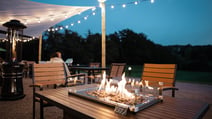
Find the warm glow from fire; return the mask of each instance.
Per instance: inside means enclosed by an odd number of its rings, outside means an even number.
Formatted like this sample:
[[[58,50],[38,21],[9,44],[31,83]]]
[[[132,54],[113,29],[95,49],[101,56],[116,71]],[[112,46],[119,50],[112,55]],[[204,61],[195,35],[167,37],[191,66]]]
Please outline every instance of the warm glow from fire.
[[[103,80],[102,80],[98,90],[99,91],[102,89],[104,89],[106,94],[114,94],[122,98],[127,98],[125,99],[133,98],[135,97],[133,93],[129,92],[125,87],[127,83],[125,76],[125,72],[122,76],[122,80],[118,82],[117,86],[115,86],[111,84],[112,80],[108,81],[106,78],[106,75],[104,71],[103,76]]]
[[[142,82],[136,81],[134,78],[133,80],[129,79],[128,82],[125,77],[125,72],[122,76],[121,79],[118,83],[114,83],[113,79],[108,80],[106,77],[106,73],[104,71],[103,76],[103,78],[97,90],[96,91],[96,87],[94,90],[90,90],[86,91],[86,95],[87,94],[93,98],[98,99],[101,103],[101,101],[106,102],[110,104],[117,105],[121,106],[120,105],[129,107],[130,110],[134,110],[134,112],[137,112],[142,105],[145,105],[154,100],[157,99],[154,95],[157,95],[157,92],[153,92],[156,91],[153,87],[149,86],[149,82],[147,81]],[[142,89],[141,87],[142,85]]]
[[[149,86],[149,81],[145,81],[147,80],[143,81],[145,82],[145,86],[149,89],[154,89],[154,88]]]

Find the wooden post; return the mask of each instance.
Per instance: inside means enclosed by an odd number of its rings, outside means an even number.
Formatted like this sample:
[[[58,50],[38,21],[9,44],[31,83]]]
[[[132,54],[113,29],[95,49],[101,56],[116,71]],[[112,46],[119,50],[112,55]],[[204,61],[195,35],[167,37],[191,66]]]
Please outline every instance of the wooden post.
[[[102,67],[106,67],[106,33],[105,22],[106,24],[105,15],[105,2],[104,4],[105,0],[99,0],[101,8],[101,13],[102,25],[101,23],[102,27]]]
[[[41,62],[42,50],[42,35],[40,35],[39,38],[39,47],[38,51],[39,49],[38,54],[38,64],[40,60]]]

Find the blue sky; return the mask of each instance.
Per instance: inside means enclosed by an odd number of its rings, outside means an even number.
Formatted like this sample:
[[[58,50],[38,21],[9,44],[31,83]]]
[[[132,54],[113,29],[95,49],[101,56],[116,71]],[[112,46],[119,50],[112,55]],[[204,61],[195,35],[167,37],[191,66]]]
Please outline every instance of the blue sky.
[[[155,0],[153,4],[149,1],[145,1],[141,2],[137,5],[127,3],[133,2],[136,0],[106,0],[106,34],[110,34],[127,28],[133,30],[134,32],[146,34],[148,38],[155,43],[163,45],[185,45],[189,44],[194,45],[212,45],[212,0]],[[96,15],[94,16],[90,14],[91,10],[85,12],[81,14],[68,19],[63,22],[58,24],[66,25],[81,20],[80,24],[77,23],[73,26],[68,28],[78,33],[82,36],[86,36],[89,30],[93,33],[101,33],[101,13],[100,9],[96,9]],[[98,6],[97,0],[41,0],[32,0],[35,1],[47,3],[62,5],[88,6],[92,5],[94,6]],[[87,20],[82,20],[82,18],[87,15],[89,16]],[[109,8],[112,3],[116,8]],[[124,9],[121,5],[126,3],[126,7]]]

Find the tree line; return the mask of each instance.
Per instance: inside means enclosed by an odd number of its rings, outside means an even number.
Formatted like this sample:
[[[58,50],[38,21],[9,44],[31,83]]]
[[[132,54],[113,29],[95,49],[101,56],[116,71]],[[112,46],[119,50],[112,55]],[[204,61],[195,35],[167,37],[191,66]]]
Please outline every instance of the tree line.
[[[125,62],[128,64],[141,65],[146,62],[165,63],[175,63],[175,57],[164,47],[158,44],[156,44],[149,40],[145,34],[141,33],[136,33],[129,29],[125,29],[106,36],[106,60],[107,64],[114,62]],[[70,30],[65,30],[65,33],[55,32],[44,32],[43,48],[42,53],[43,51],[42,60],[48,60],[51,53],[57,51],[61,51],[63,55],[63,59],[72,58],[74,59],[74,63],[87,64],[90,62],[101,62],[101,34],[96,33],[94,34],[89,31],[86,38],[81,37],[79,34]]]
[[[183,46],[179,45],[169,46],[164,46],[155,43],[149,39],[147,37],[144,33],[136,33],[129,29],[125,29],[106,36],[106,63],[109,64],[113,62],[124,62],[130,65],[142,65],[145,63],[174,63],[178,64],[178,69],[189,70],[212,71],[212,45],[204,46],[193,46],[189,45]],[[65,29],[64,32],[58,31],[49,31],[44,32],[43,36],[42,47],[42,60],[45,61],[49,60],[52,53],[59,51],[61,52],[64,60],[68,58],[73,58],[75,64],[87,64],[90,62],[101,62],[101,34],[97,33],[91,33],[89,30],[85,38],[81,36],[76,32],[69,30]],[[38,40],[33,40],[23,44],[23,60],[32,60],[37,61],[38,57]]]

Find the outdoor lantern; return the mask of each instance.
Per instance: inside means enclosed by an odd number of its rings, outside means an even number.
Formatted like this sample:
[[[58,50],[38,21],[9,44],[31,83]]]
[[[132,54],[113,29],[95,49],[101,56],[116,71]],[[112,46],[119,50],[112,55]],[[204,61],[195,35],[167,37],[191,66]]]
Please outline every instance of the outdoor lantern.
[[[10,21],[3,24],[3,26],[4,26],[8,28],[7,31],[8,34],[7,35],[8,42],[6,43],[6,47],[7,51],[6,58],[5,60],[9,62],[13,60],[19,61],[18,62],[22,60],[22,44],[23,30],[24,28],[28,28],[26,26],[19,21],[17,20],[10,20]]]

